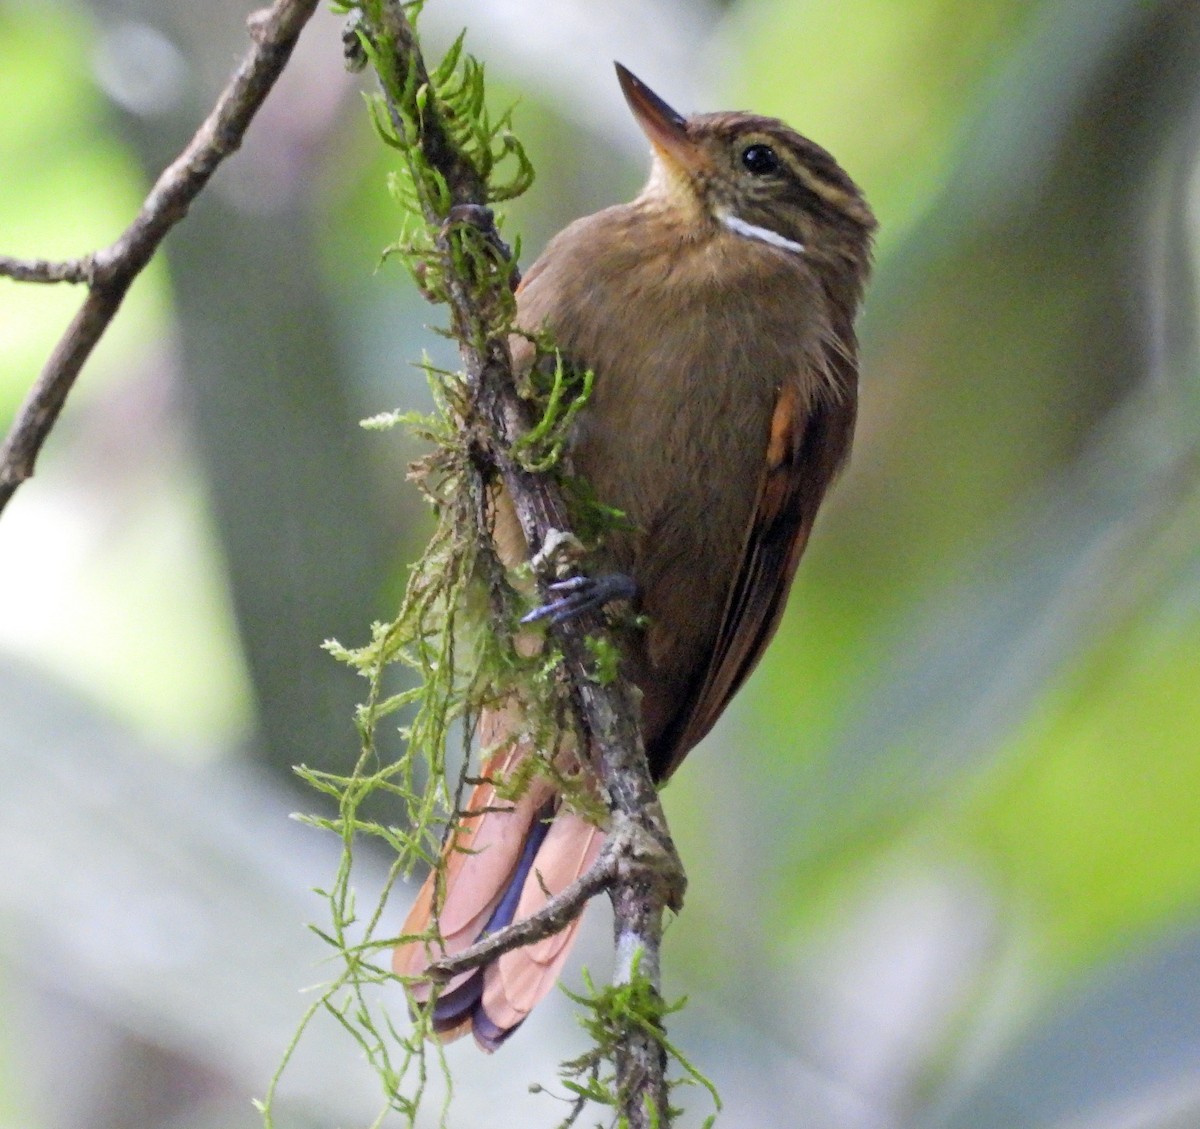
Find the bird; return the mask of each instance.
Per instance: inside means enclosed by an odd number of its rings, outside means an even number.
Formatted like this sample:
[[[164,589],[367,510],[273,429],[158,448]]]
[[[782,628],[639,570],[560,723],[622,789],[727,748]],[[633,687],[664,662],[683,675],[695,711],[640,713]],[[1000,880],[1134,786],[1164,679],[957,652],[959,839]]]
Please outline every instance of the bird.
[[[567,452],[570,468],[626,520],[606,534],[595,575],[574,582],[531,616],[559,619],[614,599],[627,599],[639,618],[617,635],[622,673],[640,689],[642,731],[651,774],[661,786],[714,724],[757,663],[775,632],[822,499],[848,458],[856,419],[858,372],[855,323],[870,270],[876,220],[860,189],[829,152],[775,118],[740,111],[681,115],[618,62],[617,78],[634,119],[651,143],[651,174],[636,199],[576,220],[551,239],[518,286],[512,354],[517,371],[536,363],[533,335],[547,331],[567,365],[593,373],[592,392],[573,424]],[[430,963],[536,911],[593,864],[605,832],[562,801],[552,782],[540,775],[513,801],[502,800],[496,788],[534,752],[519,734],[519,702],[482,711],[479,742],[490,753],[444,849],[443,862],[419,892],[392,958],[417,1007],[430,1001],[432,988],[420,980]],[[431,1033],[444,1042],[471,1032],[480,1048],[491,1053],[507,1040],[556,981],[580,925],[578,916],[560,932],[450,979],[432,999]],[[509,501],[500,491],[492,514],[497,552],[512,567],[531,555]]]

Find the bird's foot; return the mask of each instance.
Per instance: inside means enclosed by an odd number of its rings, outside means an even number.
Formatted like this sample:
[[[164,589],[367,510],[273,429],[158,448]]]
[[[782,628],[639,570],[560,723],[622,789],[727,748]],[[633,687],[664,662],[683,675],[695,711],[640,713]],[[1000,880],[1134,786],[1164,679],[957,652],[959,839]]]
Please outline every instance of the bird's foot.
[[[549,584],[547,589],[557,597],[536,608],[522,618],[521,623],[526,624],[542,619],[548,619],[551,624],[558,624],[586,612],[599,609],[612,602],[619,600],[632,600],[637,594],[637,583],[628,575],[616,573],[591,577],[579,575]]]

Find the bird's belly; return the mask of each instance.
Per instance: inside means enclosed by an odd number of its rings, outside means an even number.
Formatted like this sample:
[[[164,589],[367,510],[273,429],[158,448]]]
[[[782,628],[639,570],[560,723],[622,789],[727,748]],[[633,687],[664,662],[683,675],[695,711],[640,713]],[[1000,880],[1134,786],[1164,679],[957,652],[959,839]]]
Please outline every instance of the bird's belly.
[[[649,746],[672,720],[694,679],[701,676],[715,644],[730,587],[739,567],[762,476],[777,384],[752,357],[729,359],[735,370],[712,382],[660,381],[608,381],[598,372],[592,403],[585,409],[573,455],[573,468],[587,478],[600,501],[622,510],[633,529],[612,532],[605,542],[605,566],[631,575],[639,588],[639,611],[649,619],[645,631],[624,641],[631,674],[643,692],[644,733]],[[673,364],[669,372],[690,371]]]

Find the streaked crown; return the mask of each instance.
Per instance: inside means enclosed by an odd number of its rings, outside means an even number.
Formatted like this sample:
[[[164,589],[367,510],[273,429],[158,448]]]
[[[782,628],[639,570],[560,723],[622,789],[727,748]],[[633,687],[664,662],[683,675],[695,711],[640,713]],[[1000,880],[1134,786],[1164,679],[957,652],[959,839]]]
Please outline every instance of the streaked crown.
[[[859,188],[828,151],[776,119],[739,111],[682,116],[618,63],[618,75],[628,103],[655,150],[656,162],[644,195],[683,209],[744,236],[820,260],[838,260],[866,265],[876,221]]]

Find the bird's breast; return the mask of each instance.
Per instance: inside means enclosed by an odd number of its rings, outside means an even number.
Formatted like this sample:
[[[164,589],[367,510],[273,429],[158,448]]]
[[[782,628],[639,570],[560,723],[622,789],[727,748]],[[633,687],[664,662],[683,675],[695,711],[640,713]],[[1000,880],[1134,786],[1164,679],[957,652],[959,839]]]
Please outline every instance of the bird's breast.
[[[623,510],[633,529],[609,535],[606,565],[631,574],[640,588],[642,609],[651,620],[640,662],[647,664],[664,700],[672,696],[671,684],[684,685],[713,646],[730,584],[738,567],[766,463],[773,409],[781,388],[791,384],[806,397],[814,394],[806,374],[820,345],[819,297],[806,272],[774,248],[742,247],[735,235],[704,241],[662,241],[632,225],[588,229],[603,213],[561,234],[531,271],[519,297],[520,321],[528,328],[547,328],[569,362],[596,374],[591,398],[579,417],[571,448],[572,469],[587,478],[600,501]]]
[[[773,407],[781,387],[792,384],[808,399],[810,360],[820,349],[820,296],[806,268],[789,254],[718,230],[711,238],[692,239],[620,207],[579,222],[557,237],[533,269],[519,300],[523,325],[548,328],[569,362],[595,372],[593,397],[581,415],[571,452],[576,470],[588,477],[602,500],[623,510],[642,531],[643,542],[668,523],[680,548],[724,556],[726,546],[743,533],[763,469]],[[650,555],[672,551],[664,544]]]

